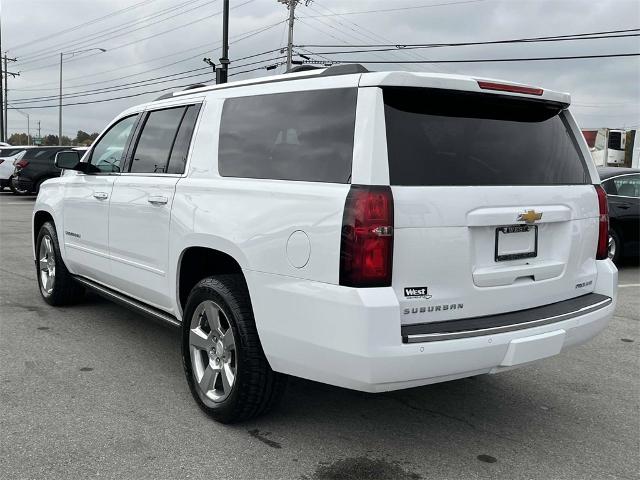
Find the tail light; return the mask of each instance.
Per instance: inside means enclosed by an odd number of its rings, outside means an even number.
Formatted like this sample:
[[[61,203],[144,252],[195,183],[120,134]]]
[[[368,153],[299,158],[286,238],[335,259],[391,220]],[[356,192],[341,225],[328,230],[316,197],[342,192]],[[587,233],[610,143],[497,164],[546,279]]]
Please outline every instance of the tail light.
[[[391,285],[393,252],[393,196],[389,186],[372,186],[352,185],[346,200],[343,218],[340,257],[340,285],[355,287],[379,287]]]
[[[608,258],[609,221],[607,195],[606,192],[601,185],[594,185],[597,193],[599,208],[599,231],[596,258],[598,260],[603,260]]]
[[[18,168],[22,169],[28,166],[29,162],[23,159],[14,162],[14,165]]]

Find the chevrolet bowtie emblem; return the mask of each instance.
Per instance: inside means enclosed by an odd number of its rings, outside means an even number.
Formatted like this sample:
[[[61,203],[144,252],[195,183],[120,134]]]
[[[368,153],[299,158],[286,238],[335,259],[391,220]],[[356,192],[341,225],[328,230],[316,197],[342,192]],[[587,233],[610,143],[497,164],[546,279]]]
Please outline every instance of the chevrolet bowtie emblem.
[[[523,221],[529,224],[532,224],[541,219],[543,214],[539,213],[534,210],[529,210],[524,213],[519,214],[517,218],[517,221]]]

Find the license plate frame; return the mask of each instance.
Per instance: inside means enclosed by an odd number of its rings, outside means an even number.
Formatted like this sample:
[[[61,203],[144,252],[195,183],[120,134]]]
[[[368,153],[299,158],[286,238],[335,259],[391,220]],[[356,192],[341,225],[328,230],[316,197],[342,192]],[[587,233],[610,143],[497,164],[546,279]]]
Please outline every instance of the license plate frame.
[[[533,258],[537,257],[538,249],[538,225],[507,225],[505,226],[497,227],[495,231],[495,241],[494,258],[496,262]],[[507,235],[521,233],[527,233],[533,231],[534,241],[533,250],[505,254],[500,252],[499,243],[500,245],[500,234]]]

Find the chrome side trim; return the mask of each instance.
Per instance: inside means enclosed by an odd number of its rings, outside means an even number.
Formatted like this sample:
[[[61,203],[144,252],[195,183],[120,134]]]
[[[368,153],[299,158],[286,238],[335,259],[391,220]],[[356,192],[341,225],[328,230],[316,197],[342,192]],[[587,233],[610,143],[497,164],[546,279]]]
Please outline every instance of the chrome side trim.
[[[599,310],[611,304],[613,300],[610,297],[597,303],[583,307],[577,310],[558,315],[543,318],[526,322],[496,327],[482,329],[443,333],[416,334],[408,335],[403,338],[403,343],[413,343],[439,341],[466,338],[487,335],[502,333],[536,327],[567,320]]]
[[[83,277],[75,276],[75,280],[99,294],[110,300],[114,301],[132,309],[168,324],[178,327],[182,325],[181,322],[169,314],[147,305],[137,300],[131,298],[125,295],[105,287]]]

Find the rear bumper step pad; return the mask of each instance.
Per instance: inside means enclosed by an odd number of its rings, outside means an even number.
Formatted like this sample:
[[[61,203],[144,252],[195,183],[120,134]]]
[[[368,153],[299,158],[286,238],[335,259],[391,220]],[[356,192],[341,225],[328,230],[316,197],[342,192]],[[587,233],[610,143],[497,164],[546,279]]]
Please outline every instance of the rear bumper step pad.
[[[604,308],[612,303],[612,299],[604,295],[592,293],[575,298],[539,307],[495,315],[401,326],[402,343],[414,343],[456,339],[501,333],[535,327],[567,320],[579,316]]]

